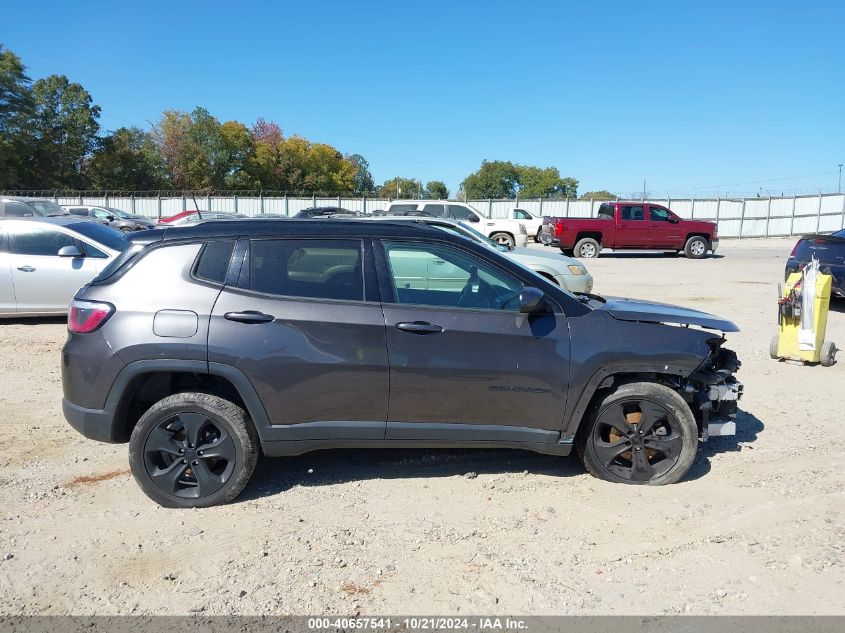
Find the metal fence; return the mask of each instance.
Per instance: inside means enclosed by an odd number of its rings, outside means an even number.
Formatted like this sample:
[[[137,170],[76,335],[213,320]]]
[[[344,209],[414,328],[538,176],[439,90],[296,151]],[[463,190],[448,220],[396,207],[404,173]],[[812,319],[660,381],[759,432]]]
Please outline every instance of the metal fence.
[[[652,201],[668,207],[682,218],[717,222],[720,237],[774,237],[816,232],[832,232],[845,228],[845,193],[807,196],[704,199],[660,199]],[[49,196],[61,205],[102,205],[153,218],[167,217],[187,209],[240,213],[252,216],[269,213],[291,216],[308,207],[334,205],[364,213],[387,209],[390,199],[369,197],[317,196],[304,197],[275,195],[207,195],[196,196],[166,193],[84,193],[68,195],[60,193]],[[572,199],[522,199],[490,200],[471,200],[467,202],[485,215],[495,218],[508,218],[514,208],[524,209],[536,215],[582,218],[594,217],[603,201]],[[43,192],[16,192],[16,194],[44,197]]]

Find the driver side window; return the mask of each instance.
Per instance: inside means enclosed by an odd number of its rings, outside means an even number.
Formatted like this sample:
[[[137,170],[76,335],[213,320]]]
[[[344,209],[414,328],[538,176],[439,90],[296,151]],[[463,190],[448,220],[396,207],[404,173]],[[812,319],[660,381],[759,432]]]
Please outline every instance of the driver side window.
[[[395,301],[400,304],[422,305],[470,309],[520,310],[517,298],[524,284],[491,264],[473,255],[446,245],[393,242],[383,242]]]

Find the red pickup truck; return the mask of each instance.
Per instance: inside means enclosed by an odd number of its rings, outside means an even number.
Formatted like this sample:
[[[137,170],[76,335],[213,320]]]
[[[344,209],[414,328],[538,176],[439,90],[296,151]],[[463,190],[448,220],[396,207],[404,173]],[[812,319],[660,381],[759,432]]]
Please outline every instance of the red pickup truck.
[[[596,219],[585,219],[554,217],[544,217],[540,238],[542,243],[548,246],[557,245],[565,254],[583,258],[597,258],[602,248],[623,249],[639,249],[683,251],[688,258],[697,259],[704,257],[709,251],[715,252],[718,246],[717,224],[711,222],[682,219],[663,206],[641,202],[610,202],[601,205]]]

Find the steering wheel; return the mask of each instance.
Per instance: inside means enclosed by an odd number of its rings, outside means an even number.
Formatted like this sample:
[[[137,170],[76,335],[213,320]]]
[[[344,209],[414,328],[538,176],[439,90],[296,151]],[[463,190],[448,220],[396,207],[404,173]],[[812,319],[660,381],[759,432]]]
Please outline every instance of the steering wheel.
[[[458,296],[458,305],[461,307],[489,308],[493,306],[496,296],[492,286],[478,277],[477,270],[474,266],[466,284]],[[477,291],[473,291],[473,286],[477,286]]]

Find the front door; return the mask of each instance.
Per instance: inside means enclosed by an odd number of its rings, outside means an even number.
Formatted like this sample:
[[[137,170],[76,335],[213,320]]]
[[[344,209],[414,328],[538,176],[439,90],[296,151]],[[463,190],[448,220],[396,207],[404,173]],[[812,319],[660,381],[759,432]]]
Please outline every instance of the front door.
[[[8,229],[9,249],[8,258],[18,313],[64,313],[77,290],[94,278],[103,266],[103,259],[90,257],[58,257],[58,251],[65,246],[84,246],[73,237],[48,224],[24,223],[13,226],[11,222]]]
[[[683,244],[677,219],[672,212],[663,207],[655,205],[649,205],[649,236],[651,248],[680,248]]]
[[[390,397],[387,431],[388,439],[536,442],[558,442],[562,422],[569,377],[569,335],[565,316],[558,311],[532,316],[519,313],[517,297],[525,282],[492,262],[454,245],[396,240],[381,243],[382,292],[390,370]]]
[[[361,239],[283,239],[251,240],[237,284],[223,288],[212,312],[209,330],[209,361],[236,366],[251,380],[269,416],[274,440],[384,439],[388,397],[388,372],[384,320],[377,294],[365,295],[363,246]]]
[[[620,213],[617,226],[616,239],[614,248],[647,248],[649,245],[649,228],[645,218],[645,213],[646,205],[642,204],[635,205],[620,205]]]

